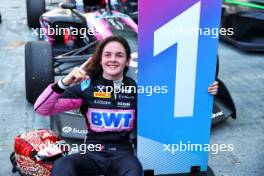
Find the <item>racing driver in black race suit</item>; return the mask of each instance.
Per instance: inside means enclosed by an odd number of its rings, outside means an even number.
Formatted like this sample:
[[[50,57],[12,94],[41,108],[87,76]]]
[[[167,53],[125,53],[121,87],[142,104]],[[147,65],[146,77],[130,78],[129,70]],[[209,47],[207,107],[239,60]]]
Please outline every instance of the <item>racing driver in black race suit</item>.
[[[84,154],[79,153],[66,156],[55,161],[52,171],[52,175],[57,176],[93,175],[98,171],[106,176],[143,176],[142,166],[133,151],[129,136],[135,124],[137,101],[136,87],[135,81],[124,75],[127,71],[131,52],[127,41],[121,37],[113,36],[106,39],[100,43],[88,64],[85,63],[80,67],[74,69],[65,77],[54,84],[49,85],[39,97],[34,106],[36,112],[42,115],[49,115],[80,108],[82,114],[85,116],[88,130],[86,144],[101,145],[101,150],[97,151],[88,151]],[[121,89],[125,87],[132,88],[125,91],[121,91],[117,94],[112,88]]]
[[[74,69],[65,77],[54,84],[49,85],[40,96],[37,100],[34,106],[36,112],[42,115],[49,115],[80,108],[81,112],[85,117],[87,125],[88,131],[86,142],[87,145],[92,144],[96,145],[100,144],[100,150],[88,151],[84,154],[78,153],[69,155],[61,158],[55,161],[52,171],[52,176],[61,176],[98,175],[98,171],[105,176],[143,176],[143,169],[138,159],[134,154],[130,140],[130,132],[134,129],[136,121],[137,95],[135,81],[125,75],[128,69],[129,61],[131,52],[128,43],[123,37],[112,36],[102,41],[97,48],[91,60],[86,62],[80,67]],[[208,90],[211,94],[215,94],[218,87],[217,82],[210,86]],[[116,88],[123,91],[115,91]],[[110,92],[108,88],[112,88]]]

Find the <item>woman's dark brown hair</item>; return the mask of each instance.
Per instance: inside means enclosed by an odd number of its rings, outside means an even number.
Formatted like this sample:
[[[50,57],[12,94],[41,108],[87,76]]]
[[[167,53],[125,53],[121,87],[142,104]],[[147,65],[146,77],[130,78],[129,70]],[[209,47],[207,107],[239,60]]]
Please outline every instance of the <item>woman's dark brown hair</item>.
[[[102,75],[103,71],[101,64],[100,64],[102,57],[103,50],[106,45],[111,42],[117,42],[121,44],[124,48],[126,53],[126,57],[128,61],[130,59],[131,51],[130,47],[127,41],[123,37],[119,36],[110,36],[99,43],[99,44],[96,48],[95,52],[92,57],[90,62],[88,63],[86,71],[87,71],[87,73],[91,78],[96,79]],[[126,65],[123,75],[127,74],[128,68]]]

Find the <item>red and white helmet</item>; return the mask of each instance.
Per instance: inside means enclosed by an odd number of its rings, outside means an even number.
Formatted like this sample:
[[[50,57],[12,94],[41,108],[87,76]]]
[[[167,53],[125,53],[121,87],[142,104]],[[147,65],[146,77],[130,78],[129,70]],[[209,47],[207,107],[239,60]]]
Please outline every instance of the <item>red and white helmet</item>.
[[[14,147],[14,152],[11,154],[10,159],[13,166],[13,172],[18,171],[21,175],[40,176],[49,176],[51,172],[52,166],[55,160],[61,157],[65,153],[68,151],[65,148],[57,147],[66,142],[57,136],[55,133],[48,129],[41,129],[39,130],[35,130],[30,132],[24,133],[20,135],[15,138]]]

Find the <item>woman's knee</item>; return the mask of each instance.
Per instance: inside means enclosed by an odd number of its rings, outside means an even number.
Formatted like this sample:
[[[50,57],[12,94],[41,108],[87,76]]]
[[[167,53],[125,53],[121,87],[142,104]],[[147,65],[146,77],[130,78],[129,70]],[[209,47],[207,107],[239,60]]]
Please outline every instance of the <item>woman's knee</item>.
[[[66,157],[61,157],[61,158],[56,160],[53,165],[52,172],[52,176],[64,175],[71,176],[69,175],[73,176],[75,172],[75,167],[73,162],[70,158]]]
[[[127,174],[125,175],[128,176],[142,176],[143,174],[143,168],[141,164],[137,159],[135,162],[134,160],[134,164],[132,164]]]
[[[118,170],[117,175],[124,176],[142,176],[143,174],[143,169],[141,164],[138,159],[138,158],[133,156],[133,157],[128,158],[127,157],[125,161],[120,162],[118,166]]]

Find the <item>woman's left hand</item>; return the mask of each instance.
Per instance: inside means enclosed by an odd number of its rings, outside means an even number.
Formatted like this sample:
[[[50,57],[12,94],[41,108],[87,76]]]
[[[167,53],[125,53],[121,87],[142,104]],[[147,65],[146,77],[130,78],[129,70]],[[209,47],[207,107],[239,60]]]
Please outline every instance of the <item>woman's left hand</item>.
[[[212,95],[216,95],[218,91],[219,86],[217,85],[220,84],[216,81],[214,81],[210,86],[209,88],[208,86],[208,93]]]

